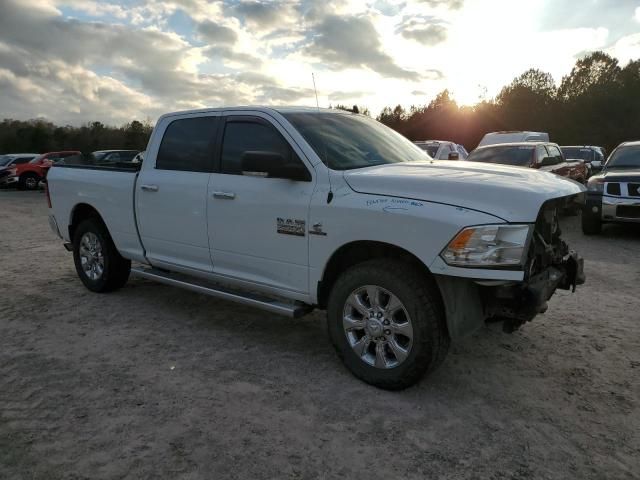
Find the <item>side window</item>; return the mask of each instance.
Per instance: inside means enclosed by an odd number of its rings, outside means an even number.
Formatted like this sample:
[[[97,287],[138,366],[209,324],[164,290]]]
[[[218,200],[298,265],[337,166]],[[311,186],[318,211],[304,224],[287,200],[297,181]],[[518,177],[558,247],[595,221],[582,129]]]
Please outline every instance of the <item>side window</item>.
[[[32,157],[21,157],[14,159],[15,160],[11,163],[18,165],[16,164],[23,164],[28,162],[34,158]]]
[[[217,117],[207,117],[178,119],[171,122],[165,132],[158,152],[155,169],[201,172],[211,172],[212,163],[211,146],[214,139]]]
[[[537,147],[536,156],[536,164],[540,164],[545,157],[550,156],[546,149],[544,145],[541,145]]]
[[[555,162],[556,164],[560,163],[564,160],[560,151],[556,146],[552,145],[548,145],[547,148],[549,152],[549,156],[551,156],[555,158]]]
[[[226,123],[223,140],[221,160],[221,173],[242,175],[242,155],[248,151],[261,151],[280,153],[287,163],[301,162],[292,150],[290,146],[277,130],[268,124],[250,120],[243,120],[237,121],[233,120]]]

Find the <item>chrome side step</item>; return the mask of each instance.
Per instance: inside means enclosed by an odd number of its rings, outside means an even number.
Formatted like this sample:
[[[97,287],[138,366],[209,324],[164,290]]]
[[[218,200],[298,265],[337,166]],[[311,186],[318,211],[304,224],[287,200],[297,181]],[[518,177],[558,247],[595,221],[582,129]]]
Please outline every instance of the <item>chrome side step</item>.
[[[195,279],[180,274],[147,267],[131,267],[131,275],[182,288],[214,297],[242,304],[259,308],[271,312],[293,318],[298,318],[313,310],[310,306],[300,302],[288,302],[284,300],[276,300],[256,294],[225,289],[217,285]]]

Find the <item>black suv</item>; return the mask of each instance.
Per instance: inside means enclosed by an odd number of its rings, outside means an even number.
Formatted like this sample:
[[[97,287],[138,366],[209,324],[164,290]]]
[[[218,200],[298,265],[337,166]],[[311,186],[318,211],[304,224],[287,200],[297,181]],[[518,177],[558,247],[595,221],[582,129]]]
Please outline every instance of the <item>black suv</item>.
[[[601,173],[590,178],[587,184],[588,191],[582,217],[582,229],[585,234],[595,234],[600,232],[603,223],[640,223],[640,141],[622,143],[611,153]]]

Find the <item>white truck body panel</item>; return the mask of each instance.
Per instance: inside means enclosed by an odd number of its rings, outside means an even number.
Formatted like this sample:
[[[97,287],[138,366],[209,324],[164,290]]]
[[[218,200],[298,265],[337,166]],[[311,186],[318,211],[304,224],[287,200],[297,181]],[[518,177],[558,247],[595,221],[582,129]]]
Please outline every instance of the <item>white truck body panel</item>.
[[[309,205],[315,185],[315,178],[310,182],[297,182],[285,179],[212,173],[207,193],[209,240],[215,274],[307,295],[309,291],[308,276],[309,248],[307,231],[301,236],[279,234],[277,227],[278,218],[303,220],[308,225]],[[270,121],[289,143],[314,177],[315,172],[313,166],[285,128],[271,116],[259,111],[227,111],[224,116],[250,115]]]
[[[550,199],[577,194],[584,191],[584,187],[577,182],[545,172],[501,165],[475,162],[426,161],[418,162],[391,164],[354,170],[345,173],[345,180],[355,191],[368,194],[411,199],[448,205],[450,210],[468,209],[477,212],[491,213],[498,220],[514,223],[519,222],[534,223],[543,203]],[[448,220],[450,212],[443,212],[443,221]],[[440,220],[439,215],[430,216],[432,222]],[[476,224],[489,223],[485,221],[477,221]]]
[[[164,133],[171,121],[177,117],[169,115],[160,118],[149,143],[136,187],[136,207],[140,236],[146,251],[146,258],[155,265],[170,269],[173,265],[204,272],[212,272],[213,268],[209,248],[209,241],[207,225],[207,190],[211,174],[207,172],[196,172],[156,169],[156,159]],[[187,114],[178,118],[190,118],[202,116],[220,117],[220,112],[208,112],[204,114]],[[149,190],[144,188],[158,189]]]
[[[79,205],[88,205],[96,209],[108,226],[112,238],[116,246],[122,255],[137,261],[145,261],[144,252],[138,236],[133,208],[136,173],[108,170],[97,170],[81,168],[51,168],[47,176],[49,193],[56,200],[52,202],[53,213],[60,227],[60,232],[65,240],[69,242],[73,240],[69,236],[69,229],[74,211]]]

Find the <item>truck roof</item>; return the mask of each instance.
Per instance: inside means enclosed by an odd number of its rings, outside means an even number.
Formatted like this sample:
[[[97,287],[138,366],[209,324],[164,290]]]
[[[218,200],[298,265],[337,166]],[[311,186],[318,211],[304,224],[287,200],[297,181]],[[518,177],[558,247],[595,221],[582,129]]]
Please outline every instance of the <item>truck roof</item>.
[[[233,110],[234,111],[256,111],[266,113],[271,113],[275,112],[282,113],[331,113],[354,114],[344,110],[312,107],[306,106],[273,106],[247,105],[245,106],[232,106],[205,108],[171,112],[162,115],[159,120],[165,117],[191,114],[198,113],[217,112]]]
[[[538,145],[553,145],[557,146],[558,145],[552,142],[542,141],[523,141],[519,142],[510,142],[495,144],[491,144],[487,145],[479,146],[475,149],[497,148],[501,147],[518,146],[525,146],[534,147]]]

